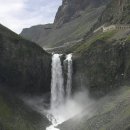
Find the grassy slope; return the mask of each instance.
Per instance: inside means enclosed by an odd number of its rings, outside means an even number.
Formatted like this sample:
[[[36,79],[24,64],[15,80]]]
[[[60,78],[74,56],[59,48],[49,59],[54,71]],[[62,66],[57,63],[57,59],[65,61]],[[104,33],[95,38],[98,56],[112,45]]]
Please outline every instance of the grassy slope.
[[[39,37],[37,38],[36,36],[35,40],[38,43],[42,46],[49,47],[53,47],[63,45],[63,43],[70,41],[71,41],[82,38],[90,29],[95,23],[96,22],[98,18],[97,16],[100,16],[101,13],[104,8],[104,6],[103,6],[99,8],[95,8],[91,10],[87,10],[79,17],[75,19],[70,22],[65,24],[60,28],[52,29],[46,36],[43,30],[40,34],[37,31],[35,35],[37,36],[37,33],[39,34]],[[35,34],[34,29],[32,33],[31,29],[27,29],[23,31],[29,32],[27,33],[30,34],[26,36],[26,33],[22,33],[22,37],[23,36],[28,39],[32,39],[34,32]]]
[[[3,92],[0,92],[0,124],[0,128],[3,130],[45,130],[46,126],[50,125],[47,119],[31,109],[31,108],[25,105],[22,101],[18,99],[14,96],[8,93],[6,93],[2,91]]]
[[[76,117],[71,120],[66,122],[59,126],[61,130],[117,130],[130,130],[130,89],[129,85],[122,87],[118,92],[117,88],[122,84],[129,84],[130,72],[130,30],[119,30],[121,31],[114,30],[116,31],[111,31],[103,33],[94,34],[83,42],[68,49],[67,48],[66,52],[74,51],[74,81],[77,81],[73,86],[78,88],[81,84],[85,86],[89,86],[90,93],[94,95],[100,96],[105,94],[111,91],[116,91],[98,101],[97,109],[97,113],[93,117],[88,120],[88,116],[85,116],[81,119],[76,118]]]
[[[68,121],[64,123],[60,126],[61,130],[98,130],[125,130],[128,128],[130,128],[130,91],[130,87],[124,86],[119,90],[112,93],[98,101],[97,102],[97,107],[96,105],[97,111],[96,113],[92,118],[88,119],[88,117],[84,115],[82,119],[74,118],[69,121]]]
[[[51,28],[53,28],[53,24],[48,24],[46,25],[42,25],[32,26],[32,27],[28,29],[28,28],[23,29],[22,33],[20,35],[26,38],[27,39],[28,39],[35,42],[41,42],[38,40],[41,40],[39,39],[44,37],[45,42],[48,36],[52,30]],[[48,28],[50,29],[45,29]]]
[[[92,44],[98,40],[106,41],[113,36],[116,32],[115,29],[114,31],[104,32],[106,33],[101,33],[97,35],[94,35],[88,40],[84,43],[77,47],[74,51],[74,53],[82,53],[90,47],[91,45]]]

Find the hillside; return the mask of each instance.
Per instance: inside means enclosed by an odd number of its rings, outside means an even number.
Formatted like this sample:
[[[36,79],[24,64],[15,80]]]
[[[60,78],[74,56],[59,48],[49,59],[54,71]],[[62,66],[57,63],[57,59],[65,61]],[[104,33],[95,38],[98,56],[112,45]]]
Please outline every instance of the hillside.
[[[5,27],[1,25],[0,26],[0,61],[1,59],[0,66],[0,82],[6,85],[12,91],[32,93],[45,92],[46,92],[50,90],[51,70],[50,65],[51,67],[51,56],[40,47],[34,43],[29,41],[25,40],[18,35],[11,31]]]
[[[24,102],[19,99],[19,94],[28,99],[28,94],[32,104],[41,107],[37,111],[43,113],[45,108],[42,106],[46,105],[48,109],[50,98],[50,88],[54,89],[54,92],[52,96],[56,97],[58,94],[64,97],[67,92],[59,93],[68,87],[64,85],[67,79],[67,65],[64,69],[65,62],[62,61],[65,59],[65,54],[72,54],[71,65],[72,63],[72,83],[70,86],[72,89],[72,100],[74,97],[73,93],[78,92],[82,90],[87,96],[83,103],[85,104],[89,104],[88,98],[94,102],[90,108],[85,108],[80,114],[65,122],[59,125],[60,130],[130,130],[130,27],[124,29],[124,28],[108,30],[106,32],[100,31],[95,33],[94,30],[103,25],[109,25],[113,24],[124,25],[129,25],[130,19],[129,14],[130,10],[129,5],[130,0],[80,0],[63,0],[62,4],[59,8],[53,24],[41,25],[37,25],[23,30],[20,36],[1,25],[0,26],[0,105],[0,117],[0,129],[9,130],[36,130],[45,130],[49,123],[46,118],[38,113],[28,106],[25,105]],[[52,55],[43,50],[41,47],[46,48],[48,52],[56,52],[62,54],[53,59]],[[44,103],[43,97],[47,95],[47,104]],[[60,79],[64,81],[59,85],[62,89],[57,87]],[[51,77],[53,80],[53,76],[55,82],[51,84]],[[91,109],[89,114],[87,109]],[[65,100],[62,100],[63,105]],[[75,108],[75,110],[79,108]]]
[[[49,122],[46,117],[33,110],[32,108],[28,106],[22,101],[21,100],[20,95],[40,95],[44,93],[48,93],[50,91],[51,71],[51,55],[46,52],[40,47],[34,43],[26,40],[21,37],[2,25],[0,25],[0,79],[0,129],[3,130],[38,130],[36,129],[42,130],[46,128],[49,124]]]
[[[28,106],[22,101],[17,97],[19,96],[14,96],[14,94],[12,94],[2,91],[1,88],[0,89],[0,129],[3,130],[38,130],[45,130],[48,125],[50,124],[46,117],[33,110],[32,108]],[[2,87],[1,85],[0,83],[0,87],[1,87]]]
[[[105,7],[105,6],[109,1],[107,0],[107,3],[106,1],[98,0],[99,1],[93,0],[82,0],[82,2],[78,3],[78,1],[74,0],[71,1],[67,0],[63,0],[62,6],[60,6],[58,11],[56,15],[54,24],[49,26],[51,26],[51,29],[46,29],[46,26],[48,26],[48,25],[40,25],[26,29],[23,30],[21,34],[24,38],[34,41],[40,45],[40,46],[48,48],[51,47],[66,45],[65,43],[78,40],[83,38],[83,37],[91,28],[97,21]],[[40,26],[40,30],[39,28]]]
[[[59,126],[60,130],[129,130],[130,128],[130,87],[128,86],[123,86],[122,88],[117,91],[115,91],[112,93],[97,101],[97,102],[95,105],[91,106],[91,111],[89,112],[89,116],[88,118],[88,114],[85,114],[88,109],[89,111],[89,108],[86,108],[86,111],[83,111],[84,115],[78,115],[74,117],[74,118],[67,121],[60,125]]]

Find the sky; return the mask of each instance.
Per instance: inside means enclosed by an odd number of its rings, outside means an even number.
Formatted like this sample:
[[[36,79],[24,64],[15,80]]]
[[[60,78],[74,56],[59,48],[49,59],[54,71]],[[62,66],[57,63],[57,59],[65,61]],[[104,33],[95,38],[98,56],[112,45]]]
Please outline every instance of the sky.
[[[19,33],[21,32],[23,28],[27,28],[33,26],[33,25],[42,24],[52,23],[54,20],[55,15],[59,6],[61,5],[62,1],[63,0],[0,0],[0,23],[14,31],[14,32]]]

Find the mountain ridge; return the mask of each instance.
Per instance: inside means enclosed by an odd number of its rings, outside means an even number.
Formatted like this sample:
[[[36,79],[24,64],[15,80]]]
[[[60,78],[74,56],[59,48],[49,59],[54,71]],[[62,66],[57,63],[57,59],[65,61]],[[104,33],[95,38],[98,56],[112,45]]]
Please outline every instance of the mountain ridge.
[[[62,5],[59,8],[55,18],[54,23],[52,26],[52,29],[46,31],[46,29],[43,29],[47,26],[45,25],[44,24],[41,28],[41,31],[38,31],[38,27],[35,26],[35,29],[32,30],[32,28],[25,29],[21,32],[21,36],[27,39],[32,41],[32,40],[38,44],[42,47],[54,47],[62,45],[67,42],[72,42],[70,41],[78,40],[84,37],[84,36],[91,28],[97,21],[100,16],[105,8],[106,5],[109,1],[104,0],[106,1],[98,0],[99,1],[94,0],[90,1],[91,0],[82,0],[82,2],[78,3],[78,0],[70,0],[72,1],[67,0],[63,0],[63,1]],[[60,36],[60,40],[59,38]]]
[[[63,0],[62,3],[62,4],[59,8],[56,14],[55,18],[54,23],[56,26],[57,27],[59,27],[68,22],[78,17],[80,17],[80,16],[82,13],[83,12],[87,9],[86,8],[90,9],[91,8],[95,8],[107,3],[109,1],[107,0],[102,1],[104,0],[79,0],[81,1],[77,0]]]

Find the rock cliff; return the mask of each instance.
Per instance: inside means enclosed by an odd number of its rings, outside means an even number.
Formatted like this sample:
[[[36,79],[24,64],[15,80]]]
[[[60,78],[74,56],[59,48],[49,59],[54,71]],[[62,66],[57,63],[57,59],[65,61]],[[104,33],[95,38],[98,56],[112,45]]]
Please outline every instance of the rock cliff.
[[[91,96],[96,97],[94,96],[98,97],[103,96],[109,92],[114,90],[114,89],[119,87],[123,84],[124,85],[129,84],[130,68],[129,61],[130,55],[129,51],[130,47],[130,43],[128,42],[122,42],[118,41],[110,42],[100,40],[96,40],[91,46],[86,49],[82,50],[81,55],[79,54],[75,54],[79,56],[77,57],[76,58],[74,64],[75,69],[74,80],[74,87],[77,86],[83,86],[87,87],[89,91]]]
[[[36,93],[42,93],[47,92],[50,90],[51,72],[51,55],[46,52],[40,47],[34,43],[23,39],[19,36],[17,35],[13,32],[1,25],[0,26],[0,74],[0,82],[7,85],[10,90],[19,92],[23,92],[25,93],[27,92],[31,94]]]
[[[55,18],[54,24],[58,27],[62,26],[63,24],[68,22],[78,17],[80,17],[80,16],[84,10],[85,11],[86,9],[95,8],[96,8],[102,5],[107,3],[108,2],[110,1],[106,0],[102,1],[104,0],[79,0],[81,1],[77,0],[63,0],[62,4],[59,8]]]
[[[105,24],[129,24],[130,22],[129,14],[130,12],[130,1],[128,0],[112,0],[108,5],[104,11],[102,15],[99,19],[99,23],[100,25]]]

